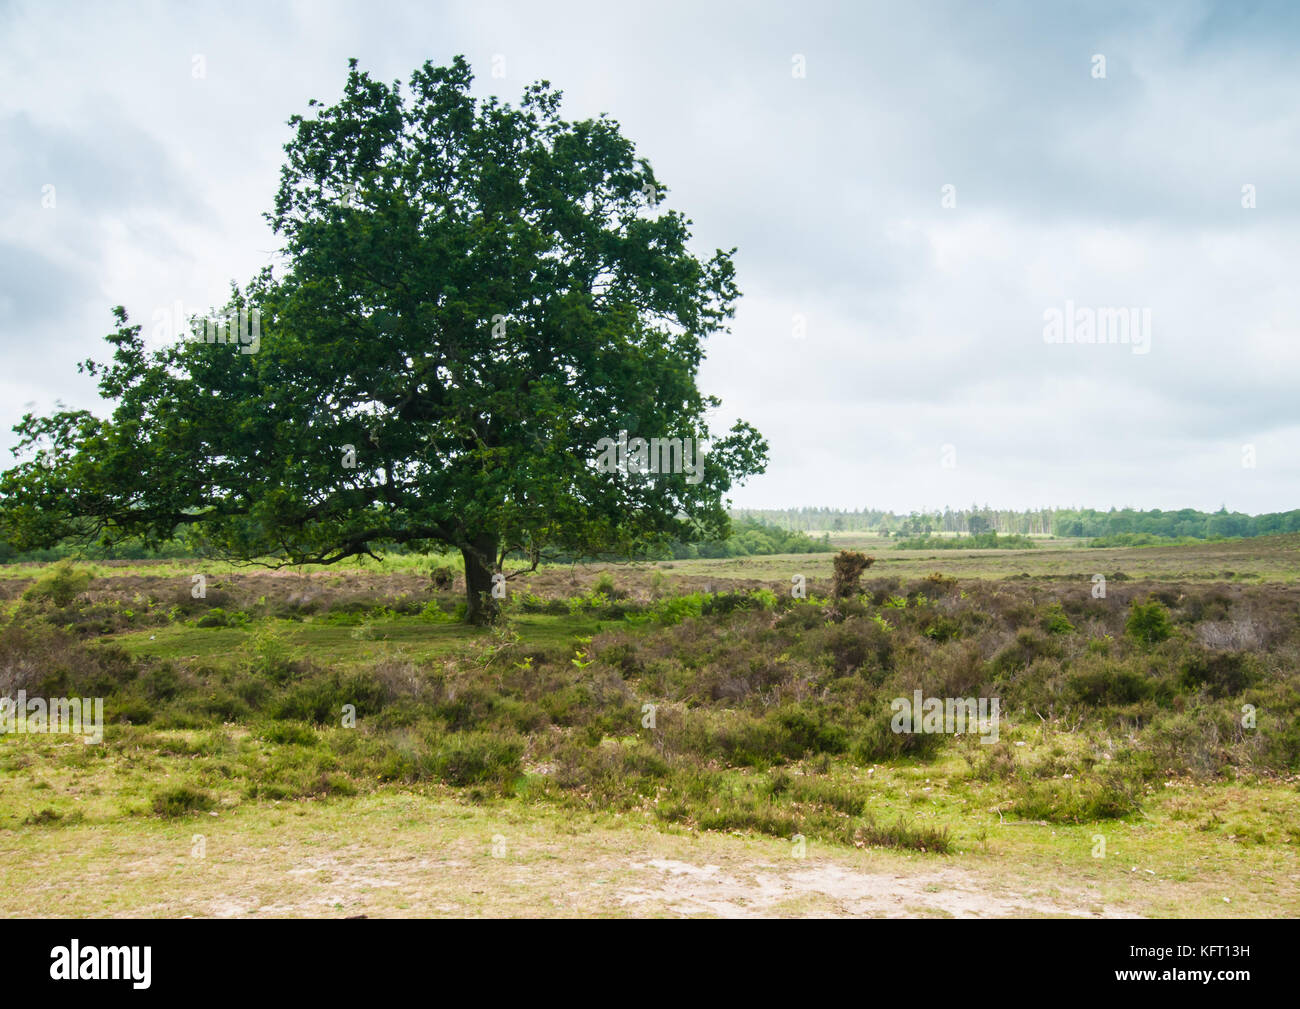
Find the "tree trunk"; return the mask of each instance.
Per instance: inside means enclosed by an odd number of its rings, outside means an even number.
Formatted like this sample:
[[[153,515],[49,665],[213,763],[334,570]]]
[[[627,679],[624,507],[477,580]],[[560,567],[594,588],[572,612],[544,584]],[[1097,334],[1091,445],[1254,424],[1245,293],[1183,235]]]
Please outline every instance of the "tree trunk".
[[[495,622],[500,612],[497,599],[492,594],[493,584],[492,579],[496,557],[497,541],[493,535],[486,534],[473,537],[470,542],[472,549],[462,548],[466,579],[467,621],[472,624],[485,625]]]

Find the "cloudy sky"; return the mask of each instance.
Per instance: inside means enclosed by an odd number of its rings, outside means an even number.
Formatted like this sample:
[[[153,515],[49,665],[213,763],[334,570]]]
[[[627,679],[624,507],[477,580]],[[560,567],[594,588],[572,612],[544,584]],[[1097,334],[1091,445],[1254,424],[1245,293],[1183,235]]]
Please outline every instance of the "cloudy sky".
[[[808,3],[335,3],[56,4],[0,2],[0,447],[24,410],[103,406],[74,363],[101,352],[115,303],[149,328],[156,310],[205,311],[270,260],[278,244],[260,215],[271,207],[289,116],[340,95],[349,56],[384,81],[462,52],[476,69],[476,92],[516,100],[525,83],[544,77],[564,91],[568,119],[610,113],[672,190],[666,203],[693,218],[699,252],[735,245],[742,299],[731,333],[713,338],[700,384],[723,400],[716,427],[744,416],[771,441],[770,470],[733,495],[736,505],[922,508],[984,504],[1007,508],[1080,505],[1278,511],[1300,506],[1300,4],[1279,3]],[[1091,311],[1134,309],[1139,343],[1047,342],[1045,328],[1072,303],[1077,328]]]

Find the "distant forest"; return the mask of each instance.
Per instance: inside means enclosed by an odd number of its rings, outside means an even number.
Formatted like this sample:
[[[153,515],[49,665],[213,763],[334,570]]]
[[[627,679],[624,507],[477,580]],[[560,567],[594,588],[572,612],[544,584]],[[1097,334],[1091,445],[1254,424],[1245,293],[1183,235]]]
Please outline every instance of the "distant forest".
[[[1128,537],[1140,542],[1147,537],[1166,539],[1212,539],[1300,532],[1300,510],[1252,516],[1224,509],[1211,513],[1188,509],[1173,511],[1121,509],[1102,511],[1088,509],[1001,510],[975,506],[969,508],[902,514],[875,509],[847,510],[811,507],[784,509],[733,509],[733,518],[752,519],[784,529],[805,532],[864,532],[902,536],[919,536],[939,532],[970,534],[993,532],[1003,535],[1050,535],[1072,537]]]

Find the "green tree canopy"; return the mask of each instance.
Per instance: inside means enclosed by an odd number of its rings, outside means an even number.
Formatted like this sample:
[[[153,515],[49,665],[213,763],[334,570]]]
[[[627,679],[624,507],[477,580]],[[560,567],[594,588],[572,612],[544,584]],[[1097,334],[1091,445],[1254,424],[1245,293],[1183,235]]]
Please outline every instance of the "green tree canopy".
[[[283,242],[283,264],[234,289],[225,311],[260,311],[260,339],[241,345],[185,340],[151,352],[119,306],[110,364],[84,363],[114,407],[108,420],[80,410],[23,418],[19,451],[34,454],[0,481],[0,526],[14,546],[38,548],[75,534],[107,542],[133,535],[160,542],[187,527],[219,556],[328,564],[393,543],[457,548],[465,558],[470,619],[492,618],[491,577],[513,550],[537,560],[549,551],[637,550],[668,539],[726,535],[724,495],[738,480],[764,469],[767,443],[744,421],[719,438],[708,430],[705,412],[720,404],[695,386],[706,337],[725,328],[738,296],[730,250],[702,260],[688,249],[691,221],[657,205],[667,190],[613,120],[563,121],[559,93],[545,81],[528,86],[519,105],[472,97],[469,65],[459,56],[448,66],[423,65],[405,88],[373,80],[352,62],[341,101],[295,118],[270,223]],[[599,441],[622,432],[641,438],[680,439],[702,453],[701,474],[605,472],[595,464]]]

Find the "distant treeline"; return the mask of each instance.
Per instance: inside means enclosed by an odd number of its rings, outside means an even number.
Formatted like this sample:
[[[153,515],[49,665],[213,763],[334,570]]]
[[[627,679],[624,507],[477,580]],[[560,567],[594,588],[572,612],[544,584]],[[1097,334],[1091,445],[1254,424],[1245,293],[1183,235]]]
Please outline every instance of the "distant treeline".
[[[823,552],[833,552],[834,548],[825,534],[815,539],[800,531],[787,529],[753,519],[732,517],[731,535],[727,539],[692,542],[673,541],[669,544],[649,550],[643,558],[654,561],[724,558],[780,554],[797,554]],[[617,555],[603,555],[580,558],[562,554],[550,559],[565,563],[582,560],[616,561],[626,559]]]
[[[731,536],[724,540],[695,543],[674,543],[671,548],[673,559],[734,557],[738,556],[826,552],[834,549],[826,535],[813,539],[801,531],[791,530],[750,518],[733,518]]]
[[[53,548],[19,551],[6,543],[0,541],[0,564],[42,562],[54,562],[70,558],[98,561],[109,560],[133,560],[182,559],[199,556],[198,552],[185,542],[178,539],[154,548],[147,547],[138,541],[123,542],[110,548],[95,544],[86,545],[66,540]]]
[[[1049,535],[1073,537],[1109,537],[1133,534],[1172,539],[1212,539],[1300,532],[1300,510],[1252,516],[1224,509],[1211,513],[1188,509],[1175,511],[1120,509],[1101,511],[1090,509],[1001,510],[975,506],[969,508],[902,514],[874,509],[846,510],[823,508],[773,509],[737,509],[731,514],[738,518],[751,518],[787,529],[809,532],[861,531],[894,536],[922,536],[936,532],[977,534],[987,532],[1022,535]]]
[[[648,560],[677,560],[697,558],[722,558],[757,555],[809,553],[833,550],[826,536],[814,539],[801,532],[750,519],[734,518],[729,538],[691,543],[675,541],[650,552]],[[0,563],[51,562],[73,557],[89,560],[124,560],[179,559],[201,556],[201,550],[182,536],[156,548],[149,548],[138,542],[127,542],[108,548],[97,545],[84,545],[68,541],[50,549],[19,552],[0,542]],[[566,562],[584,559],[564,555],[553,559]],[[402,554],[413,552],[396,546],[387,552]]]
[[[1157,536],[1147,533],[1123,533],[1114,535],[1094,538],[1088,541],[1086,546],[1090,548],[1147,547],[1160,546],[1164,547],[1196,544],[1207,541],[1202,537],[1173,537]],[[1208,539],[1216,539],[1219,537],[1212,537]]]

